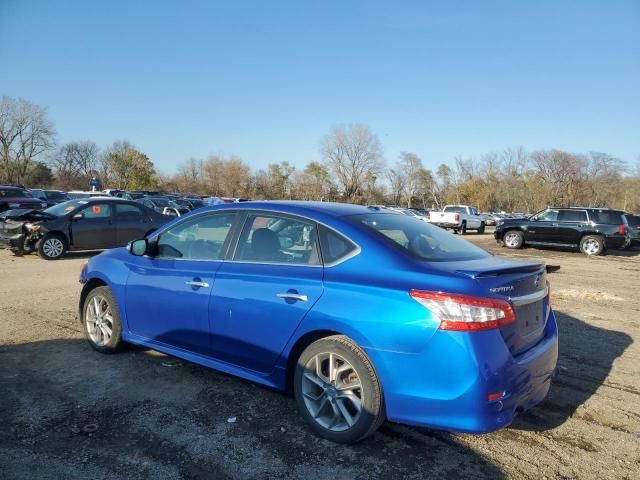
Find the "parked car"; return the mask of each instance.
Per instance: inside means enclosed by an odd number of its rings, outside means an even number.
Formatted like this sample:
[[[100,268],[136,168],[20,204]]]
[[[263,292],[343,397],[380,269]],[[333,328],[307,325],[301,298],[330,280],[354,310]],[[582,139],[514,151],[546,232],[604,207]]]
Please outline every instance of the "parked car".
[[[161,214],[175,216],[180,216],[189,212],[191,208],[184,206],[180,206],[173,201],[164,197],[155,196],[151,197],[144,197],[136,201],[152,209]]]
[[[628,224],[629,230],[629,235],[630,239],[629,246],[630,247],[640,246],[640,215],[627,214],[625,216]]]
[[[46,203],[46,208],[50,207],[62,202],[70,200],[66,192],[59,190],[32,189],[28,190],[37,198]]]
[[[276,201],[236,203],[200,209],[123,248],[111,250],[91,258],[81,273],[80,319],[90,345],[99,352],[112,353],[126,342],[145,346],[282,391],[291,386],[300,412],[311,428],[323,437],[336,442],[355,442],[370,436],[384,420],[449,430],[482,433],[508,426],[517,414],[543,401],[557,367],[558,347],[556,320],[549,304],[549,293],[544,264],[516,262],[495,256],[435,226],[381,208],[329,203]]]
[[[517,249],[527,245],[553,247],[565,247],[577,248],[583,253],[590,256],[606,254],[607,249],[623,248],[629,241],[629,229],[622,211],[603,208],[592,208],[573,207],[569,208],[548,208],[528,218],[519,218],[505,219],[498,222],[494,235],[497,242],[511,249]]]
[[[204,202],[202,200],[193,198],[178,198],[173,200],[178,206],[187,208],[190,210],[194,210],[200,208],[204,206]]]
[[[135,202],[122,200],[110,197],[71,200],[40,211],[28,209],[11,210],[0,215],[0,248],[9,248],[14,254],[21,255],[36,251],[44,259],[51,260],[60,258],[68,251],[106,249],[125,245],[130,241],[152,232],[169,221],[169,217],[162,215]]]
[[[480,215],[475,207],[463,205],[446,205],[442,212],[431,212],[428,218],[430,223],[434,224],[442,228],[451,229],[456,233],[466,234],[467,230],[477,230],[478,233],[484,233],[486,224],[484,216]]]
[[[46,202],[37,198],[26,189],[16,186],[10,186],[0,185],[0,212],[15,209],[30,209],[39,210],[47,207]]]

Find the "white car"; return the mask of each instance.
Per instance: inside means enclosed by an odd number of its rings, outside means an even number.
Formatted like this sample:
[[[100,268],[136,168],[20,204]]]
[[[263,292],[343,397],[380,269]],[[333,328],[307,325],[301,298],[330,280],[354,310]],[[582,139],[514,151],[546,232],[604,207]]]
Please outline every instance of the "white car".
[[[431,212],[428,221],[433,224],[446,229],[450,228],[457,232],[464,234],[469,230],[477,230],[478,233],[484,233],[486,224],[486,220],[484,216],[479,214],[475,207],[463,205],[446,205],[442,212]]]

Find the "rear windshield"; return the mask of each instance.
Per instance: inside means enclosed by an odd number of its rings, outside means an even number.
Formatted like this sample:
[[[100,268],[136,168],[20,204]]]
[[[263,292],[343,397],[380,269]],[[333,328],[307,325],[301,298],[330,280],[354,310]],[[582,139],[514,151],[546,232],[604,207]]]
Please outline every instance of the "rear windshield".
[[[634,227],[639,227],[640,225],[640,216],[634,215],[628,215],[626,216],[628,225]]]
[[[68,198],[67,194],[64,192],[59,191],[47,190],[46,193],[47,197],[51,199],[58,200],[62,200]]]
[[[446,206],[443,211],[446,212],[466,213],[467,211],[465,207],[459,206]]]
[[[619,225],[623,223],[621,212],[616,211],[604,210],[592,210],[589,214],[592,221],[598,224],[604,224]]]
[[[31,193],[19,188],[0,188],[0,198],[34,198]]]
[[[486,251],[440,228],[420,220],[406,216],[387,213],[383,214],[373,214],[355,215],[350,217],[351,221],[376,235],[385,239],[391,245],[418,259],[436,262],[441,261],[464,261],[485,258],[491,256]]]

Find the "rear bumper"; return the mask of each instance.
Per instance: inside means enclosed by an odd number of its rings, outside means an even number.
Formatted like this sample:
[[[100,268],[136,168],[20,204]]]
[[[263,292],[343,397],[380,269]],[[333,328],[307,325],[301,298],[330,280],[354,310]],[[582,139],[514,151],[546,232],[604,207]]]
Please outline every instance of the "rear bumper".
[[[460,228],[460,224],[456,223],[444,222],[429,222],[432,224],[439,227],[444,228]]]
[[[520,356],[512,356],[498,330],[470,333],[438,331],[427,343],[425,350],[417,355],[408,355],[395,352],[368,351],[380,374],[384,390],[388,420],[396,422],[453,431],[473,433],[485,433],[508,426],[518,412],[528,410],[544,399],[547,394],[556,371],[558,355],[558,340],[555,316],[551,313],[546,325],[543,338],[533,347]],[[504,398],[488,402],[487,394],[504,391]]]

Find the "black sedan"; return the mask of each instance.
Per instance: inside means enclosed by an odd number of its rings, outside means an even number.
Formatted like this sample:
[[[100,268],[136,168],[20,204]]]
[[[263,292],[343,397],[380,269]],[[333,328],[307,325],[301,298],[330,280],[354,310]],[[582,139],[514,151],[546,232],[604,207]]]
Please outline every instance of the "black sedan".
[[[72,200],[56,205],[41,212],[27,209],[10,210],[0,215],[0,248],[7,248],[16,254],[20,255],[37,251],[42,258],[49,260],[58,259],[68,251],[106,249],[125,245],[130,241],[145,236],[172,219],[136,202],[110,197],[95,197],[92,198]]]

